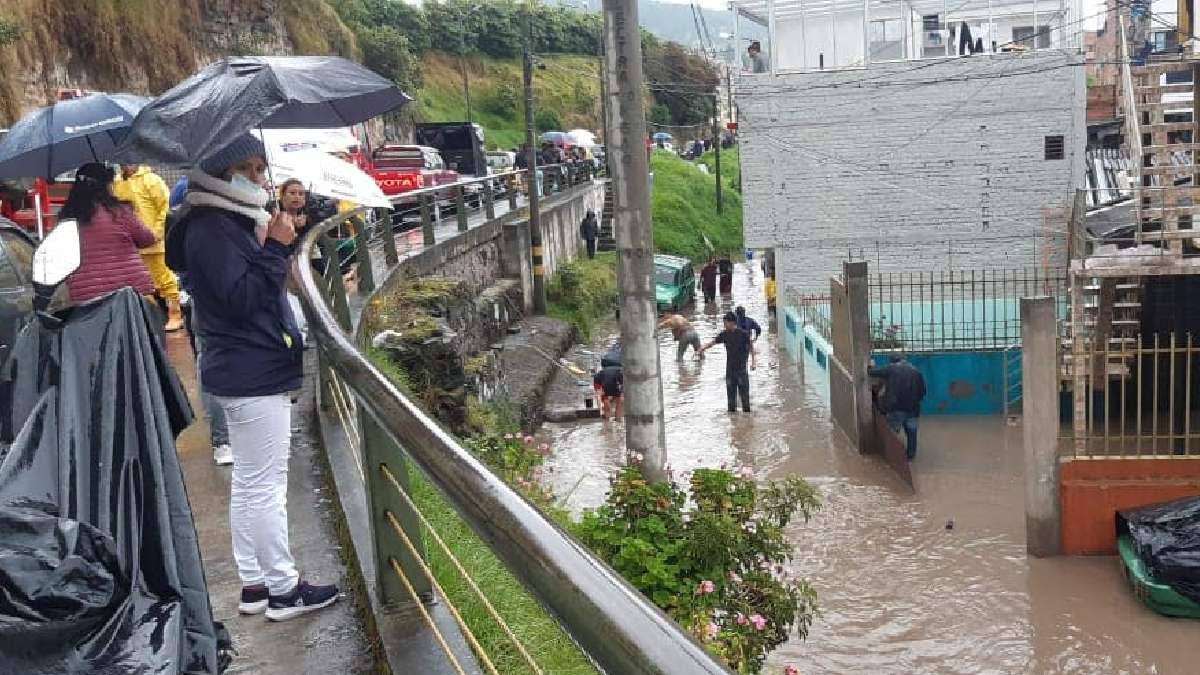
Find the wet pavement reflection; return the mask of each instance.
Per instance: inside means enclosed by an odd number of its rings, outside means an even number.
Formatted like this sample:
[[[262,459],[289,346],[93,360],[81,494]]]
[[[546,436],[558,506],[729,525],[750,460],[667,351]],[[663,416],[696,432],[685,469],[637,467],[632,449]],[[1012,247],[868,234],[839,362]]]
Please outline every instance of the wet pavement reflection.
[[[1116,557],[1035,559],[1025,556],[1021,432],[996,417],[923,417],[919,453],[913,465],[914,493],[877,458],[860,456],[829,421],[827,380],[814,361],[797,364],[778,351],[773,330],[759,341],[759,368],[751,374],[751,415],[726,413],[723,347],[710,349],[704,362],[676,362],[674,344],[668,331],[660,336],[669,461],[676,471],[723,464],[753,466],[760,480],[798,473],[817,486],[825,507],[808,523],[794,523],[789,530],[797,549],[792,571],[807,577],[818,591],[821,611],[806,642],[795,637],[772,655],[768,673],[794,662],[804,674],[951,673],[1136,673],[1179,674],[1200,672],[1200,622],[1166,619],[1142,607],[1125,587]],[[609,472],[621,461],[625,430],[620,422],[547,423],[542,434],[555,448],[546,479],[574,512],[603,501]],[[699,303],[689,315],[705,343],[720,330],[722,313],[741,303],[765,327],[768,321],[758,263],[737,267],[733,297],[708,306]],[[616,338],[614,325],[593,345],[596,351]]]

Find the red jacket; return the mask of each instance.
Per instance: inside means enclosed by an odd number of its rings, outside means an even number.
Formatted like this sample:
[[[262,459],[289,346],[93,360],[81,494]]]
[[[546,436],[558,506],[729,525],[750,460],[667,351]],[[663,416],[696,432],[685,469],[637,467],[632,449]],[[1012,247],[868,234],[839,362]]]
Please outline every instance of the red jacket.
[[[128,285],[141,294],[154,293],[154,285],[138,250],[156,242],[156,236],[142,224],[130,208],[122,207],[111,211],[99,205],[89,221],[79,224],[81,266],[67,279],[71,303],[83,303]]]

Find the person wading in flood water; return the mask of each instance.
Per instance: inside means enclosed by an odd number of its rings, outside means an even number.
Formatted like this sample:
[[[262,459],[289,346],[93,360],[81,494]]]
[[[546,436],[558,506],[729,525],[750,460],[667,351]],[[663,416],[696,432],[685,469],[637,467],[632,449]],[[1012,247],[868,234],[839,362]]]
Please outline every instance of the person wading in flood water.
[[[606,420],[611,418],[616,419],[623,417],[623,372],[620,365],[606,365],[596,372],[593,377],[593,385],[600,403],[601,417]]]
[[[899,433],[902,428],[906,437],[906,454],[910,461],[914,459],[917,451],[918,420],[920,413],[920,403],[926,393],[925,381],[921,373],[900,355],[892,355],[889,365],[879,368],[869,368],[869,376],[883,380],[885,386],[879,402],[893,431]]]
[[[699,275],[704,301],[706,303],[711,303],[715,301],[717,290],[717,278],[718,272],[716,263],[714,259],[710,258],[702,268]]]
[[[700,340],[699,336],[688,320],[680,314],[665,314],[663,318],[658,325],[658,329],[670,328],[677,343],[677,361],[682,361],[688,347],[692,347],[698,359],[703,359]]]
[[[700,349],[700,355],[717,344],[724,344],[727,353],[726,368],[726,380],[728,412],[732,413],[736,412],[737,399],[740,398],[743,412],[751,412],[749,397],[749,374],[747,370],[747,360],[749,360],[749,370],[756,370],[756,353],[753,341],[748,333],[738,327],[737,317],[733,312],[724,314],[724,331],[720,333],[711,341]]]

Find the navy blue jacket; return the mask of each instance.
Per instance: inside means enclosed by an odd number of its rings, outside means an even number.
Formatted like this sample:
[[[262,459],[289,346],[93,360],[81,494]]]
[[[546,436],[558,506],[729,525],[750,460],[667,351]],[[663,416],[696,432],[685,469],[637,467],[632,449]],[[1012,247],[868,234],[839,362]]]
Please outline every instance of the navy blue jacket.
[[[744,315],[738,318],[737,323],[737,327],[751,334],[756,339],[761,335],[762,329],[758,322],[747,315]]]
[[[286,296],[290,248],[271,238],[262,246],[258,245],[253,221],[246,216],[213,208],[194,208],[184,218],[187,222],[184,250],[194,309],[201,316],[199,332],[205,343],[201,374],[204,390],[217,396],[244,397],[272,395],[298,389],[302,382],[302,338]]]

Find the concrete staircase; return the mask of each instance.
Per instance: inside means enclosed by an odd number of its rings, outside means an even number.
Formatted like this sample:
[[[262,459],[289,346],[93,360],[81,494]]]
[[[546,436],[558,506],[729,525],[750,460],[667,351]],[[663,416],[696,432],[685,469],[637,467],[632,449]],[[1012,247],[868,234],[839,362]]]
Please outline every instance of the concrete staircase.
[[[612,186],[611,180],[605,186],[605,194],[603,210],[601,217],[600,230],[597,247],[599,251],[611,251],[616,249],[615,236],[613,227],[614,209]]]

